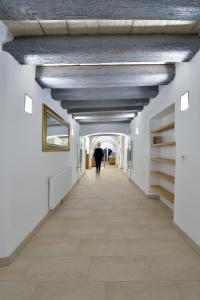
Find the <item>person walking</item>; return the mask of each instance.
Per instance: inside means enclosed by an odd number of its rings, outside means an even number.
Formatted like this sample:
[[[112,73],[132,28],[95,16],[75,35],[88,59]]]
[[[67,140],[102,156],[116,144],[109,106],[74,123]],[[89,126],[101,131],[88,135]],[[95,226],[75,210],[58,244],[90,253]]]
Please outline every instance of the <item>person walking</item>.
[[[97,149],[96,147],[94,153],[93,157],[95,158],[96,166],[96,174],[100,175],[101,165],[102,159],[104,155],[103,151],[101,147],[101,145],[99,142],[97,145]]]

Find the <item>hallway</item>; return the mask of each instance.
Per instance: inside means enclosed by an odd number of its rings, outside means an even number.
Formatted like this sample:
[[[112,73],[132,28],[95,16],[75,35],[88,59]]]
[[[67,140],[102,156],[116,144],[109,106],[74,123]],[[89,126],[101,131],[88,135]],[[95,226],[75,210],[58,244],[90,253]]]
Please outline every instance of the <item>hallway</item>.
[[[80,181],[67,196],[65,200],[50,217],[11,265],[0,269],[0,300],[112,300],[169,300],[200,300],[200,258],[182,238],[173,227],[171,211],[159,201],[146,198],[142,192],[132,183],[128,179],[122,171],[116,168],[106,167],[99,178],[95,176],[94,169],[87,171]]]

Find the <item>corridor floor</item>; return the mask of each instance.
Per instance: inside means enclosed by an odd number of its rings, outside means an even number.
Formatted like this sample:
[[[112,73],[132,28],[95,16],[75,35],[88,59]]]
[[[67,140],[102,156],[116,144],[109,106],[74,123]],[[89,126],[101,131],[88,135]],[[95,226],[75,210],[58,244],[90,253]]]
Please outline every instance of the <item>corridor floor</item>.
[[[100,178],[95,176],[94,170],[87,171],[77,186],[72,190],[63,203],[41,228],[30,242],[11,265],[0,269],[0,300],[124,300],[200,300],[200,258],[182,238],[173,227],[171,211],[158,201],[145,198],[144,194],[132,183],[126,177],[122,171],[112,168],[107,168],[102,170]]]

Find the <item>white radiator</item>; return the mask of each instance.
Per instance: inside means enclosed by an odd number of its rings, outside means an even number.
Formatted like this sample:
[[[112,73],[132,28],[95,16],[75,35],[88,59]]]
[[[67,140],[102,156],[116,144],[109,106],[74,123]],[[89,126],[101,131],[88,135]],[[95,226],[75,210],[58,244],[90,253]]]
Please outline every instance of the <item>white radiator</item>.
[[[69,191],[72,185],[72,172],[71,167],[69,167],[65,169],[54,175],[49,177],[49,195],[48,199],[49,209],[50,210],[54,209]]]

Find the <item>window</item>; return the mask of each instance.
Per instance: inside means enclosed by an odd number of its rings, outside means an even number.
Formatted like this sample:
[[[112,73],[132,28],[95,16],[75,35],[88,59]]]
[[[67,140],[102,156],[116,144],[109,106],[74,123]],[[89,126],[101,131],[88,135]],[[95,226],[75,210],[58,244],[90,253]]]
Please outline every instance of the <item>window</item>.
[[[26,94],[25,96],[25,100],[24,107],[25,112],[31,115],[32,115],[32,98],[30,97]]]
[[[184,93],[181,97],[181,112],[187,110],[189,107],[189,92]]]

